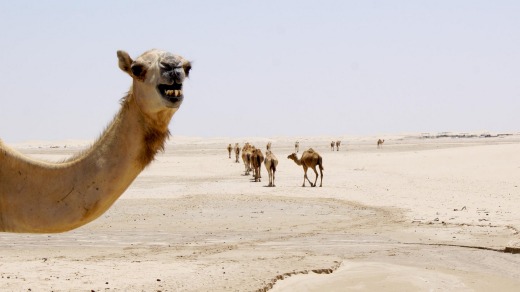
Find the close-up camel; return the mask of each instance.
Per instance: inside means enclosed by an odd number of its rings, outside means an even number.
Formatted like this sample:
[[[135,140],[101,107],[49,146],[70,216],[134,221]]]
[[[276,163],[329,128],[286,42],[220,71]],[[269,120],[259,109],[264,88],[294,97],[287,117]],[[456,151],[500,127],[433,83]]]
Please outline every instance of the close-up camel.
[[[168,52],[153,49],[146,52],[134,61],[125,51],[118,51],[119,68],[132,78],[133,82],[126,96],[122,99],[120,110],[97,141],[88,149],[64,162],[58,163],[40,161],[27,157],[0,141],[0,231],[7,232],[34,233],[52,233],[69,231],[93,221],[110,208],[137,176],[154,158],[158,151],[164,150],[164,144],[170,134],[168,128],[169,122],[180,106],[183,100],[183,82],[188,75],[192,65],[182,57]]]
[[[253,170],[254,180],[256,182],[261,182],[261,166],[264,160],[264,156],[261,150],[257,148],[252,150],[251,161],[251,165]]]
[[[377,142],[377,148],[382,148],[383,144],[385,140],[379,139]]]
[[[229,159],[231,159],[231,155],[233,148],[231,144],[229,144],[227,148],[229,157]]]
[[[305,187],[305,180],[308,180],[311,185],[311,187],[315,187],[317,182],[318,174],[316,170],[316,166],[318,165],[320,170],[320,187],[322,187],[323,173],[324,168],[322,162],[322,157],[315,151],[311,148],[303,152],[301,157],[299,160],[296,153],[293,153],[286,158],[291,159],[298,165],[303,166],[304,172],[304,178],[302,187]],[[316,176],[314,184],[308,179],[307,172],[308,168],[312,168]]]
[[[236,158],[236,161],[234,162],[239,163],[240,152],[240,148],[239,143],[236,143],[234,149],[235,154]]]
[[[339,151],[339,146],[340,148],[341,141],[337,140],[339,141],[336,141],[335,145],[336,147],[336,151]]]
[[[272,152],[273,151],[268,150],[267,152],[266,150],[266,154],[264,162],[269,178],[269,182],[268,187],[275,187],[275,174],[278,163],[278,159],[277,158]]]

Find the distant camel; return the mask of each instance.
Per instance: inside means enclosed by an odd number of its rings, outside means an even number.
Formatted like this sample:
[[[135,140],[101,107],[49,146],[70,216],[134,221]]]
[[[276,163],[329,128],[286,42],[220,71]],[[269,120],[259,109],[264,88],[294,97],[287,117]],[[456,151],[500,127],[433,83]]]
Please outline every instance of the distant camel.
[[[231,144],[229,144],[227,148],[229,156],[229,159],[231,159],[231,153],[233,149]]]
[[[304,179],[302,187],[305,187],[305,180],[307,179],[311,185],[311,187],[315,187],[317,182],[318,174],[316,170],[316,165],[318,165],[320,170],[321,178],[320,183],[320,187],[322,187],[323,173],[322,157],[316,152],[311,148],[303,152],[301,159],[298,159],[297,154],[293,153],[286,158],[291,159],[298,165],[303,166],[304,172]],[[307,174],[308,167],[312,168],[316,175],[314,184],[309,180]]]
[[[238,143],[236,143],[235,146],[234,150],[236,157],[236,161],[234,162],[239,163],[240,149],[240,147]]]
[[[296,141],[295,144],[295,152],[298,153],[299,151],[299,141]]]
[[[331,151],[334,151],[335,143],[333,140],[330,145],[331,145]]]
[[[341,141],[337,140],[339,141],[336,141],[335,145],[336,143],[336,151],[339,151],[339,146],[340,148]]]
[[[269,152],[271,149],[271,144],[272,146],[271,142],[268,142],[266,146],[266,148]]]
[[[260,149],[253,149],[251,157],[251,164],[253,169],[254,181],[256,182],[260,182],[261,180],[261,167],[263,160],[264,162],[264,158],[263,154]]]
[[[249,175],[251,170],[251,164],[252,146],[248,143],[246,143],[242,149],[242,158],[245,168],[245,175]]]
[[[379,139],[377,142],[377,148],[382,148],[383,144],[385,140],[383,139],[384,140]]]
[[[266,153],[266,155],[264,163],[268,173],[269,177],[269,183],[268,187],[275,187],[275,182],[274,184],[275,179],[275,175],[277,164],[278,166],[278,161],[275,155],[269,150]]]

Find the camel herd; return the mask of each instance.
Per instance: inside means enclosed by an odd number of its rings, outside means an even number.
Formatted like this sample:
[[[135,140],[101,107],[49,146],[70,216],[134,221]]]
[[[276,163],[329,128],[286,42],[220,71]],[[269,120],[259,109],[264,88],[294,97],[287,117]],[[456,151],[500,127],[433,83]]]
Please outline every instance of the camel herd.
[[[259,149],[247,142],[240,150],[239,143],[236,143],[234,149],[236,156],[236,163],[240,162],[239,161],[240,152],[242,152],[241,157],[244,164],[244,175],[254,174],[252,181],[257,182],[261,182],[261,168],[263,163],[268,173],[269,179],[268,187],[275,187],[275,175],[278,163],[278,159],[271,150],[272,144],[270,141],[266,146],[266,151],[265,158],[260,148]],[[302,166],[304,170],[304,175],[303,188],[307,179],[313,188],[315,187],[318,179],[318,173],[316,169],[316,165],[319,168],[321,177],[320,184],[322,188],[323,172],[322,157],[315,151],[311,148],[303,152],[301,157],[299,160],[296,153],[299,151],[299,143],[298,140],[295,144],[295,153],[293,153],[286,158],[292,159],[296,164]],[[309,167],[315,172],[316,176],[314,183],[310,181],[306,174]],[[231,155],[232,148],[230,143],[228,146],[229,159]]]
[[[260,148],[259,149],[247,142],[241,149],[239,143],[235,143],[234,149],[230,143],[227,148],[229,158],[231,158],[231,154],[234,150],[236,158],[234,162],[239,163],[240,152],[242,152],[241,158],[244,164],[245,175],[249,175],[253,171],[253,182],[261,182],[261,167],[263,162],[269,176],[269,182],[268,187],[275,187],[275,174],[278,163],[278,160],[271,150],[272,146],[271,142],[267,142],[265,158]],[[298,165],[303,167],[304,173],[304,177],[302,187],[305,187],[306,180],[310,183],[311,187],[315,187],[317,183],[318,175],[316,168],[318,166],[320,173],[320,187],[322,187],[323,171],[322,157],[316,151],[311,148],[303,152],[301,157],[299,159],[297,155],[299,151],[299,141],[295,141],[295,152],[291,154],[286,158],[293,160]],[[331,151],[338,151],[341,144],[340,140],[330,142]],[[308,178],[307,171],[310,167],[316,175],[314,183]],[[377,142],[377,149],[381,148],[385,140],[379,139]]]

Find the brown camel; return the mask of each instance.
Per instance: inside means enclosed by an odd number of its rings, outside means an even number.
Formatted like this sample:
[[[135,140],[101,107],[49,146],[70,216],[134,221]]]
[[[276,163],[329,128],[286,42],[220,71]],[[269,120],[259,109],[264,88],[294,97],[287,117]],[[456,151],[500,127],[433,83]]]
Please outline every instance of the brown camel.
[[[319,166],[321,178],[320,183],[320,187],[322,187],[323,173],[322,157],[315,151],[311,148],[310,148],[302,153],[301,159],[298,159],[297,154],[293,153],[286,158],[291,159],[298,165],[303,166],[304,172],[304,178],[302,187],[305,187],[305,180],[307,179],[311,185],[311,187],[315,187],[317,182],[318,174],[316,170],[316,165]],[[307,174],[308,167],[312,168],[316,175],[316,178],[314,184],[309,180]]]
[[[268,187],[275,187],[275,176],[276,168],[278,164],[278,160],[274,154],[273,155],[272,151],[268,150],[266,153],[266,155],[264,163],[268,173],[269,177],[269,183]]]
[[[340,148],[341,141],[337,140],[339,141],[336,141],[335,146],[336,144],[336,151],[339,151],[339,146]]]
[[[229,144],[227,148],[229,156],[229,159],[231,159],[231,155],[233,148],[231,144]]]
[[[334,141],[331,141],[330,147],[331,145],[331,151],[334,151],[335,143]]]
[[[149,50],[133,61],[125,51],[118,51],[119,67],[133,79],[129,92],[123,99],[121,109],[101,136],[90,148],[67,160],[59,163],[38,161],[28,157],[0,142],[0,231],[7,232],[34,233],[53,233],[69,231],[95,220],[111,207],[137,176],[154,158],[158,151],[162,151],[166,140],[170,134],[168,128],[169,122],[183,101],[182,83],[188,75],[192,65],[182,57],[161,50]]]
[[[383,139],[384,140],[379,139],[377,142],[377,148],[382,148],[383,144],[385,140]]]
[[[262,163],[264,160],[264,156],[261,150],[259,149],[253,149],[252,151],[251,160],[251,164],[253,169],[254,179],[255,182],[260,182],[261,180],[261,167]]]
[[[271,142],[268,142],[266,146],[267,151],[270,151],[271,149],[271,144],[272,146]]]
[[[299,151],[299,141],[296,141],[295,144],[295,152],[298,153]]]
[[[245,168],[245,175],[249,175],[251,170],[251,158],[253,147],[253,146],[248,143],[246,143],[242,149],[242,158]]]
[[[236,158],[236,161],[234,162],[239,163],[240,149],[240,147],[238,143],[236,143],[235,146],[234,150]]]

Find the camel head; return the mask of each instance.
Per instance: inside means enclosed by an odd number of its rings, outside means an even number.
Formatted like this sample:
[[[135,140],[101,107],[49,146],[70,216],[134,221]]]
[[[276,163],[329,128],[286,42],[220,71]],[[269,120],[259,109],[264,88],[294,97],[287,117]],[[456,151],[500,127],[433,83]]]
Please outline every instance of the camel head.
[[[297,155],[296,153],[293,153],[291,154],[286,158],[294,160],[298,160]]]
[[[180,56],[161,50],[154,49],[146,52],[134,60],[124,51],[117,51],[120,69],[128,74],[133,78],[132,93],[139,107],[146,113],[150,115],[156,114],[164,112],[173,114],[180,106],[183,100],[183,82],[188,76],[191,69],[191,63]]]

